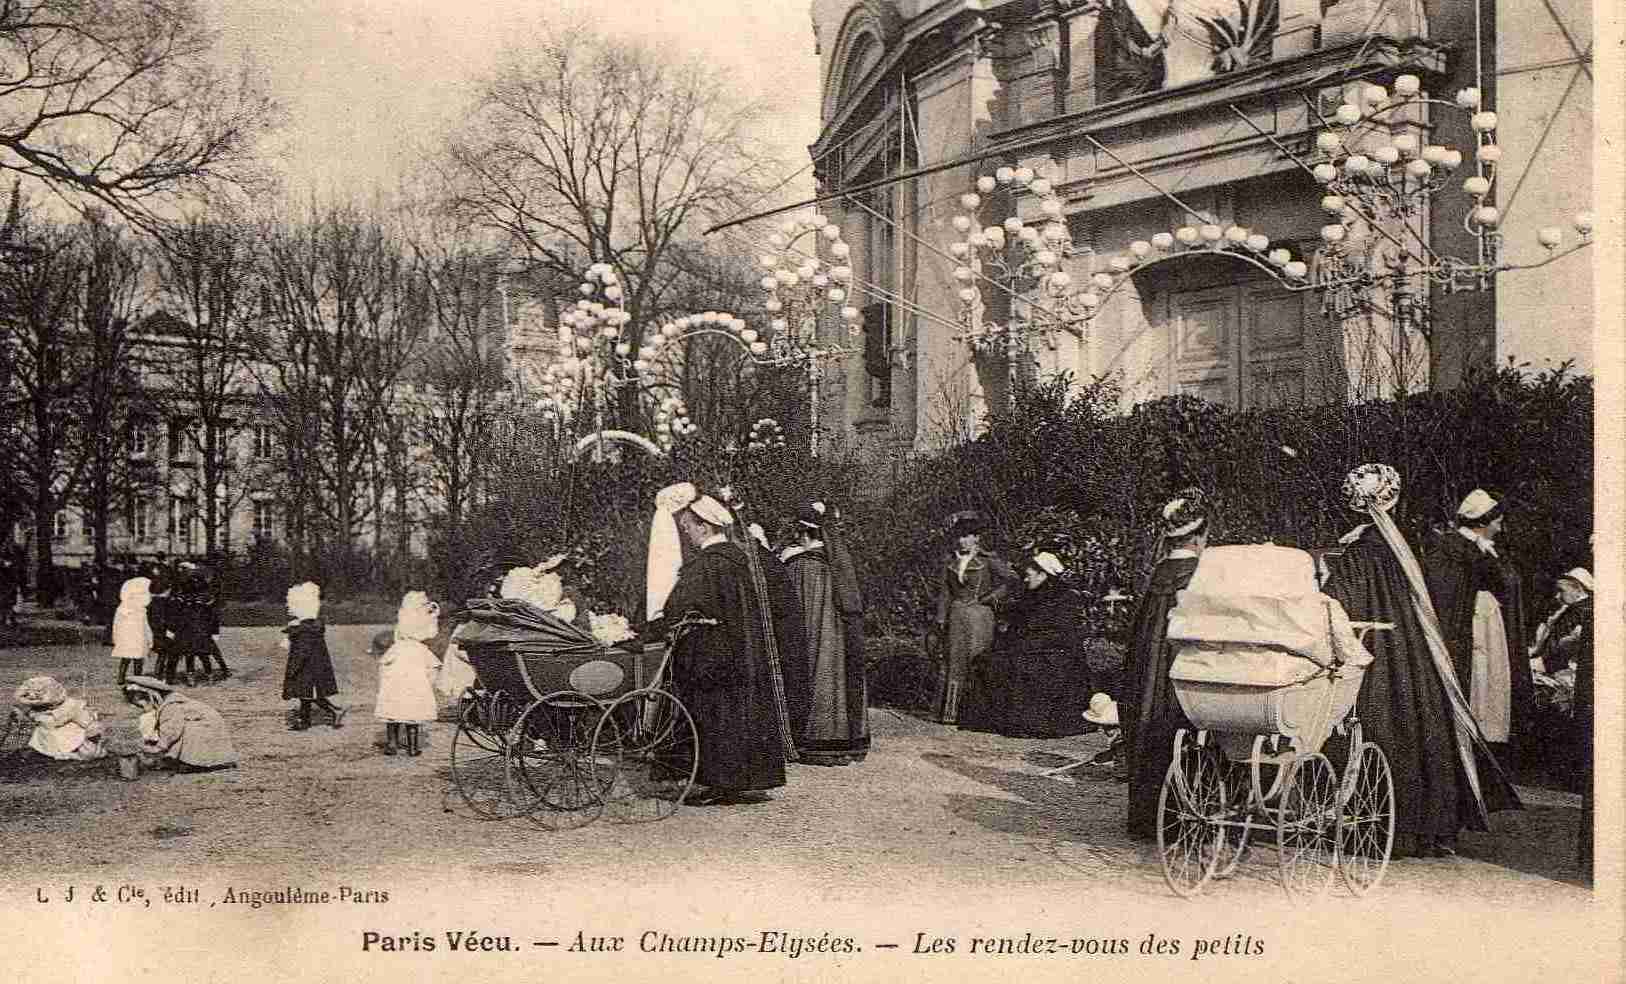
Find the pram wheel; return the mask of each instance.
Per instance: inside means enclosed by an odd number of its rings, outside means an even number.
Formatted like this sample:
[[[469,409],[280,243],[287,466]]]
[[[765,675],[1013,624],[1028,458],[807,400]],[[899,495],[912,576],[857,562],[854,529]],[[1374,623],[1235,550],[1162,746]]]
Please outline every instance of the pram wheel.
[[[607,788],[607,809],[613,818],[629,822],[645,822],[662,820],[675,813],[693,786],[698,768],[699,740],[697,730],[686,708],[671,694],[658,688],[631,692],[618,699],[600,721],[593,737],[595,747],[615,745],[620,763],[613,784]]]
[[[1339,825],[1339,782],[1329,760],[1318,752],[1299,757],[1291,766],[1284,782],[1279,805],[1277,832],[1282,883],[1290,896],[1318,896],[1328,889],[1337,868]]]
[[[500,721],[506,702],[499,695],[476,695],[464,701],[450,749],[450,764],[453,783],[460,797],[475,815],[482,819],[499,820],[514,816],[517,812],[507,790],[507,744]]]
[[[1353,895],[1363,896],[1377,886],[1384,876],[1391,853],[1394,833],[1394,793],[1392,777],[1385,754],[1378,745],[1362,742],[1346,767],[1341,797],[1343,803],[1339,827],[1339,870],[1345,885]]]
[[[602,749],[595,745],[596,728],[604,708],[586,694],[558,691],[531,705],[509,733],[507,788],[517,810],[547,829],[570,829],[591,823],[603,813],[605,791],[613,783],[620,758],[614,744]]]
[[[1197,894],[1214,873],[1220,857],[1224,828],[1223,821],[1230,798],[1224,773],[1224,764],[1215,749],[1189,739],[1183,729],[1176,737],[1176,752],[1165,777],[1159,796],[1157,812],[1157,839],[1166,882],[1177,895],[1187,898]]]
[[[1250,781],[1248,764],[1228,760],[1225,767],[1225,782],[1229,805],[1225,811],[1227,822],[1223,825],[1218,858],[1213,875],[1214,879],[1225,879],[1233,874],[1246,855],[1251,833],[1257,827],[1250,821]]]

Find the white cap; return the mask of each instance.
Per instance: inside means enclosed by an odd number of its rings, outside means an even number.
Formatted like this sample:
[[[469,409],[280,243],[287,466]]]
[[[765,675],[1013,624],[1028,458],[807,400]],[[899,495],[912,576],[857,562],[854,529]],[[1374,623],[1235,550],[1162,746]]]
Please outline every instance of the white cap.
[[[1575,583],[1583,588],[1590,594],[1595,594],[1595,587],[1593,577],[1586,569],[1577,567],[1570,570],[1561,576],[1559,580],[1567,580]]]
[[[1466,497],[1458,507],[1457,514],[1458,519],[1462,521],[1475,521],[1480,520],[1488,516],[1500,506],[1499,502],[1488,493],[1481,489],[1476,488]]]
[[[1061,576],[1065,570],[1064,566],[1056,556],[1049,552],[1041,552],[1034,556],[1031,561],[1032,565],[1051,576]]]

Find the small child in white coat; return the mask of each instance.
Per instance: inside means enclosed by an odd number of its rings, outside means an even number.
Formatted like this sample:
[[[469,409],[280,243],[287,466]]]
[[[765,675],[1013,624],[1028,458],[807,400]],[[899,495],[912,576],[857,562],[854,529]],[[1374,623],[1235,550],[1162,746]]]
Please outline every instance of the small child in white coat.
[[[151,579],[144,577],[126,579],[121,588],[119,605],[112,622],[112,658],[118,661],[117,682],[121,688],[131,674],[141,675],[145,659],[152,648],[153,635],[148,618],[148,609],[151,599]]]
[[[433,684],[440,663],[424,641],[437,636],[439,607],[423,592],[415,591],[404,595],[399,609],[393,642],[380,658],[378,695],[374,710],[374,717],[386,722],[385,755],[395,755],[403,745],[408,755],[421,755],[420,724],[436,720],[439,708]]]
[[[11,713],[35,724],[28,746],[35,752],[52,759],[64,761],[83,761],[99,759],[105,755],[102,726],[97,715],[82,698],[70,698],[60,682],[48,676],[26,678],[13,695],[17,705]]]

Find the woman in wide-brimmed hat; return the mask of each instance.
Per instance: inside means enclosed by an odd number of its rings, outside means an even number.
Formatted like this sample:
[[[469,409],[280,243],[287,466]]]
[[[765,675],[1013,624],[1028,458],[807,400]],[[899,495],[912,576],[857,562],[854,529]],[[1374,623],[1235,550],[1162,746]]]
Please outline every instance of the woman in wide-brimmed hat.
[[[1001,602],[1018,582],[1018,577],[1009,564],[983,550],[981,541],[984,525],[978,513],[966,511],[950,516],[950,531],[957,549],[942,564],[936,621],[939,631],[946,633],[947,663],[939,704],[939,721],[950,724],[958,723],[960,703],[965,693],[972,661],[991,650],[996,624],[994,606]]]
[[[1065,581],[1066,568],[1052,551],[1040,549],[1030,552],[1022,570],[1023,584],[1000,619],[1006,629],[998,635],[992,652],[972,664],[968,688],[960,709],[960,727],[1020,737],[1059,737],[1082,732],[1081,712],[1090,689],[1086,664],[1080,654],[1083,600]]]

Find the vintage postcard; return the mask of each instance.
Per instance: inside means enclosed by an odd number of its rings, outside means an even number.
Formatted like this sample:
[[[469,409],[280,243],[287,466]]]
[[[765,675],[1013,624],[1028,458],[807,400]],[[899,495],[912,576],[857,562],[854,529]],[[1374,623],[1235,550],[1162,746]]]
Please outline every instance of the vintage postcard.
[[[583,0],[452,5],[390,0],[37,0],[0,6],[0,490],[0,970],[63,981],[684,980],[1364,982],[1623,978],[1623,373],[1622,13],[1589,0]]]

